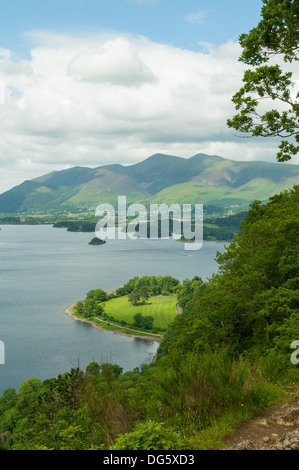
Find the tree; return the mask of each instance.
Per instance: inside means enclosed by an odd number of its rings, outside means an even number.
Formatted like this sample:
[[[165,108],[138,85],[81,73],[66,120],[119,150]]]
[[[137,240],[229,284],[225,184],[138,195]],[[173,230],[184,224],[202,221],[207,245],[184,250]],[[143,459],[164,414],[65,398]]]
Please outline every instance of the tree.
[[[299,220],[298,214],[299,200],[299,186],[271,197],[266,204],[254,202],[241,228],[240,236],[235,236],[234,241],[226,248],[224,253],[218,253],[216,259],[219,266],[218,272],[206,284],[205,288],[200,295],[193,298],[184,306],[183,314],[176,317],[173,327],[162,347],[163,352],[167,349],[174,352],[178,350],[192,350],[199,353],[224,347],[230,347],[237,353],[250,353],[265,358],[270,352],[283,366],[290,362],[290,344],[299,337],[299,313],[298,309],[299,295],[299,247],[298,242]]]
[[[104,306],[99,303],[100,302],[96,302],[93,310],[93,314],[94,316],[98,316],[103,315],[103,314],[105,311]]]
[[[38,394],[41,390],[43,386],[42,381],[38,378],[33,377],[22,382],[18,390],[18,397],[17,408],[19,411],[23,410],[36,401]]]
[[[148,287],[146,285],[142,286],[139,290],[139,294],[141,299],[142,299],[143,303],[150,298],[149,297]]]
[[[84,311],[83,313],[84,317],[88,318],[89,317],[93,317],[94,315],[94,311],[95,303],[93,299],[94,298],[87,298],[84,302]]]
[[[2,397],[1,395],[0,400],[0,415],[6,411],[7,410],[13,407],[17,402],[18,397],[16,392],[14,388],[8,388],[3,391]]]
[[[138,314],[135,314],[133,318],[134,318],[134,326],[137,327],[141,328],[143,323],[143,315],[140,313],[136,313]]]
[[[86,368],[86,373],[88,374],[92,374],[96,376],[98,376],[100,375],[101,367],[97,362],[93,361],[94,362],[89,363]]]
[[[257,68],[245,70],[243,80],[244,86],[233,96],[232,100],[239,113],[227,121],[228,126],[241,132],[254,136],[271,137],[276,136],[282,138],[277,155],[277,160],[281,162],[289,160],[299,152],[299,101],[298,103],[299,93],[294,90],[294,85],[292,81],[292,72],[288,71],[284,72],[278,63],[270,64],[273,58],[290,63],[298,60],[299,38],[299,5],[298,0],[263,0],[264,4],[261,11],[261,22],[247,34],[243,34],[238,38],[243,50],[239,61]],[[267,100],[275,101],[276,105],[275,110],[265,106]]]
[[[128,297],[129,302],[133,304],[133,305],[137,305],[137,304],[140,299],[140,295],[139,290],[133,289],[135,290],[131,292]]]
[[[86,297],[87,299],[90,298],[96,301],[103,302],[107,301],[108,297],[107,293],[102,289],[95,289],[97,290],[92,290],[87,293]]]
[[[116,378],[120,377],[121,376],[123,372],[123,368],[116,364],[112,364],[112,370],[115,377]]]
[[[143,320],[142,325],[144,329],[149,330],[153,328],[154,318],[151,316],[148,315],[143,318]]]
[[[78,301],[76,305],[75,306],[75,310],[78,314],[82,315],[80,314],[84,314],[84,303],[82,301]]]

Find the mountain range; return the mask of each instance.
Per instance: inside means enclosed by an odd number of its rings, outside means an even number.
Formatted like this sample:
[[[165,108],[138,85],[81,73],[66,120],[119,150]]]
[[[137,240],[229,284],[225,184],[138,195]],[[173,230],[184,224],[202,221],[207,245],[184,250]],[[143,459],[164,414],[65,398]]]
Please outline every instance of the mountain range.
[[[72,168],[53,172],[31,180],[27,180],[0,195],[0,213],[54,213],[86,211],[94,211],[97,205],[104,203],[116,205],[118,196],[126,196],[127,203],[138,202],[146,205],[151,203],[186,204],[202,203],[207,212],[238,212],[246,209],[254,199],[264,201],[274,194],[291,187],[299,182],[299,166],[294,164],[272,163],[257,161],[234,161],[214,155],[197,154],[188,159],[164,154],[156,154],[139,163],[127,166],[113,164],[90,168],[77,166]]]

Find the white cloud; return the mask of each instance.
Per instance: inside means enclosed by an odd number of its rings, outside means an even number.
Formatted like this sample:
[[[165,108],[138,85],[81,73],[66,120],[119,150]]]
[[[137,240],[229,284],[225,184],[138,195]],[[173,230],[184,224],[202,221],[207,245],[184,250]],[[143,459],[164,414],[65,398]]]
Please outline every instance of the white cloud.
[[[98,83],[103,82],[127,86],[137,86],[143,83],[155,81],[155,76],[147,66],[143,63],[138,54],[138,50],[128,40],[121,38],[117,38],[107,42],[96,49],[88,49],[80,52],[69,62],[68,71],[71,77],[84,82]]]
[[[1,168],[0,193],[28,178],[33,178],[50,171],[72,166],[98,166],[108,163],[130,164],[144,159],[154,153],[161,152],[187,157],[199,152],[216,153],[227,158],[242,159],[265,159],[275,161],[277,141],[237,139],[233,131],[227,128],[226,121],[235,112],[231,98],[241,85],[244,66],[238,61],[240,46],[232,41],[216,49],[210,48],[209,53],[193,52],[149,41],[145,38],[109,33],[81,37],[44,32],[36,33],[30,61],[12,62],[10,51],[0,49],[0,79],[6,86],[5,104],[0,105],[0,160]]]
[[[10,52],[8,49],[2,48],[0,46],[0,64],[3,60],[4,61],[10,60],[11,53]]]
[[[30,63],[26,60],[21,60],[20,62],[16,63],[15,63],[8,60],[4,61],[0,61],[0,74],[1,72],[5,75],[32,75],[33,71]]]
[[[202,41],[198,41],[197,44],[201,48],[201,52],[210,54],[211,53],[213,52],[214,47],[212,43]]]
[[[192,13],[185,16],[184,17],[183,19],[188,22],[192,24],[195,24],[202,25],[206,17],[206,13],[203,11],[197,11],[199,12]]]

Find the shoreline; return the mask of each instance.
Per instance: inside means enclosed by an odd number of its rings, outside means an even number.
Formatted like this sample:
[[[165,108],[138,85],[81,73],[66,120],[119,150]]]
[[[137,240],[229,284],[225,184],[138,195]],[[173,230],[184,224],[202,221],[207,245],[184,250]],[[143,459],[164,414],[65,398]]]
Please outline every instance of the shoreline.
[[[146,341],[150,340],[154,342],[160,342],[162,341],[162,337],[147,336],[144,336],[136,334],[124,333],[120,331],[122,330],[108,330],[104,328],[103,328],[93,321],[79,318],[74,314],[73,309],[77,302],[76,303],[69,305],[64,311],[65,313],[73,319],[77,321],[81,321],[81,322],[90,324],[92,326],[97,329],[101,331],[109,331],[119,335],[126,336],[137,339],[142,340],[146,340]]]

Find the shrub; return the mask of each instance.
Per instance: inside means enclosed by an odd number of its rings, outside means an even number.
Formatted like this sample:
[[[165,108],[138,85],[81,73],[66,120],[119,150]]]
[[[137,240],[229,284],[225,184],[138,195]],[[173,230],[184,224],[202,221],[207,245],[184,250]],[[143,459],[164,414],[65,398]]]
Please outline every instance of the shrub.
[[[157,423],[149,420],[148,422],[137,425],[135,431],[119,436],[114,445],[109,448],[112,450],[180,450],[186,448],[181,435],[171,427],[167,427],[164,423]]]

